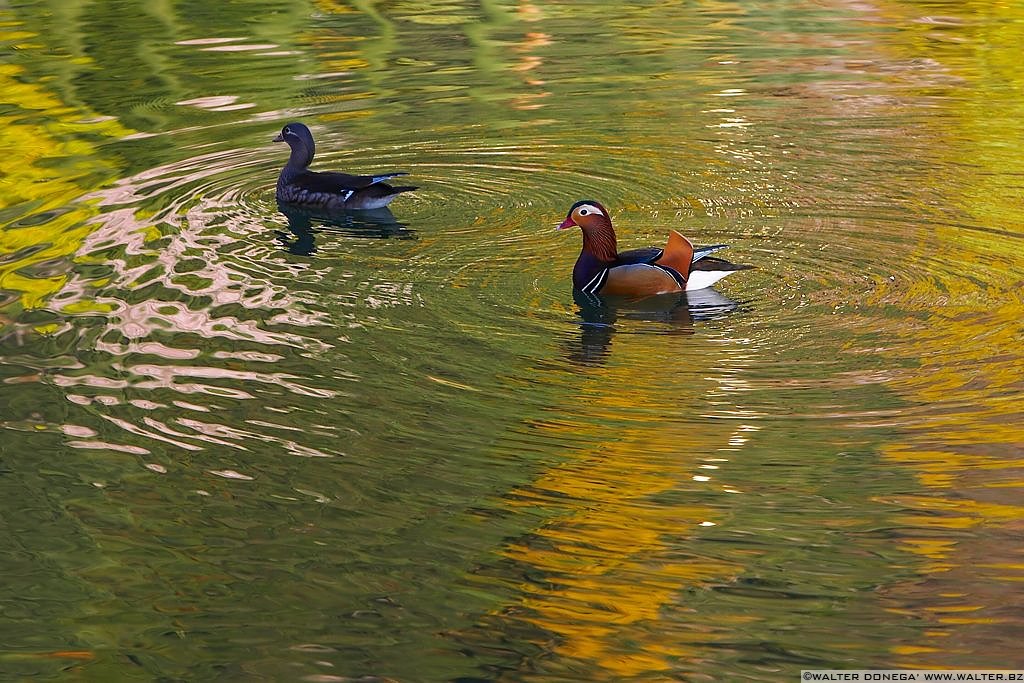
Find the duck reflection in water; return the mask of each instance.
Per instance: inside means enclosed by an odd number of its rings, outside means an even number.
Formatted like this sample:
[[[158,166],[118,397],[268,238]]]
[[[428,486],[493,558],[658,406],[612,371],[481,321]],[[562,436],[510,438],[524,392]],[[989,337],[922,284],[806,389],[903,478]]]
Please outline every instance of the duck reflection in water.
[[[616,331],[616,323],[621,320],[664,323],[663,334],[694,335],[694,322],[713,319],[728,314],[739,306],[737,302],[711,288],[639,298],[603,296],[584,292],[574,288],[573,295],[581,319],[579,337],[565,342],[565,355],[570,362],[581,365],[602,365],[609,355],[612,339]]]
[[[292,254],[310,256],[316,252],[316,235],[323,233],[338,233],[348,237],[387,239],[416,239],[416,233],[397,220],[388,207],[368,210],[321,209],[278,203],[278,209],[287,218],[289,232],[275,231],[277,237],[283,248]]]

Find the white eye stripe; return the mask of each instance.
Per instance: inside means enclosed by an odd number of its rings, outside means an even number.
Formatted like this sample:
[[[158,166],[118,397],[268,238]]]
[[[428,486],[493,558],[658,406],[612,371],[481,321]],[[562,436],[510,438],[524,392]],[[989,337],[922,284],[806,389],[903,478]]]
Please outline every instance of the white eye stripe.
[[[602,211],[594,205],[587,204],[578,208],[577,211],[580,216],[584,216],[588,215],[592,213],[600,215],[604,215]]]

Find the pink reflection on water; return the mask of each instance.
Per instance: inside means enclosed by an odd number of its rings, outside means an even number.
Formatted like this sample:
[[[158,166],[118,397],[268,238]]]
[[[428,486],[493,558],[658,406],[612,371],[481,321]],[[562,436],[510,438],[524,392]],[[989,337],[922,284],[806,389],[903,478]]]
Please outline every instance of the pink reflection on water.
[[[272,43],[264,43],[261,44],[226,45],[201,48],[205,51],[218,52],[239,52],[248,51],[271,50],[280,46]]]
[[[241,383],[254,382],[269,384],[283,387],[294,393],[319,398],[335,398],[339,393],[332,390],[307,387],[291,381],[296,376],[284,373],[261,373],[253,371],[212,367],[139,364],[125,369],[137,375],[158,378],[162,386],[174,386],[176,377],[230,379]]]
[[[223,478],[248,481],[254,480],[254,477],[240,473],[234,470],[209,470],[209,473]]]
[[[206,442],[229,447],[241,450],[248,450],[242,445],[225,440],[213,437],[206,434],[185,433],[174,429],[165,423],[147,416],[143,418],[143,423],[152,428],[157,430],[162,433],[171,437],[197,439]]]
[[[66,387],[79,386],[121,390],[130,388],[140,390],[170,388],[179,393],[188,394],[200,394],[240,400],[253,399],[253,395],[239,389],[220,386],[213,386],[194,383],[169,383],[161,381],[132,381],[121,379],[117,380],[95,376],[71,377],[56,375],[51,379],[56,386]],[[67,397],[69,401],[81,405],[87,405],[93,402],[108,406],[120,405],[124,402],[117,397],[108,395],[86,396],[68,393]]]
[[[167,443],[189,451],[200,451],[204,449],[199,446],[165,436],[161,434],[145,429],[126,420],[103,414],[100,416],[130,433]]]
[[[217,351],[211,354],[213,358],[222,359],[230,359],[241,360],[249,362],[260,362],[271,363],[281,360],[285,357],[278,354],[262,353],[254,351],[240,351],[236,352],[222,351]]]
[[[194,404],[179,400],[174,400],[172,404],[183,409],[196,411],[203,412],[210,412],[210,409],[207,407]]]
[[[228,439],[246,439],[269,443],[279,444],[289,453],[302,457],[333,457],[332,455],[315,448],[301,444],[293,440],[283,438],[272,435],[259,433],[218,424],[203,422],[198,420],[183,418],[179,418],[175,422],[206,435]]]
[[[238,96],[229,95],[224,96],[209,96],[177,101],[175,104],[179,106],[194,106],[199,108],[210,109],[236,104]]]
[[[67,435],[82,438],[90,438],[97,435],[96,431],[88,427],[77,425],[65,424],[60,427],[62,432]]]
[[[57,300],[65,310],[85,310],[97,324],[90,329],[91,349],[108,358],[95,372],[53,372],[48,378],[73,404],[98,408],[93,414],[133,435],[192,452],[206,448],[247,450],[245,442],[270,443],[290,454],[306,457],[331,457],[326,453],[293,440],[245,430],[180,417],[181,412],[216,414],[229,402],[291,394],[324,401],[338,397],[338,392],[310,385],[303,377],[277,371],[274,365],[299,352],[318,355],[334,347],[306,330],[324,330],[334,325],[314,291],[295,283],[316,283],[332,272],[328,264],[293,259],[268,238],[267,218],[278,214],[270,193],[277,170],[264,163],[264,151],[238,149],[206,153],[146,170],[84,198],[100,208],[74,257],[83,268],[73,273]],[[149,451],[95,440],[96,430],[70,428],[75,448],[105,448],[141,455]],[[181,105],[211,108],[235,104],[231,95],[183,101]],[[409,299],[407,287],[374,293],[382,299]],[[209,401],[172,400],[168,393],[207,396]],[[266,176],[267,186],[253,186],[253,179]],[[146,391],[159,392],[149,401]]]
[[[78,449],[97,450],[108,450],[136,455],[149,455],[150,451],[141,447],[123,444],[118,444],[101,441],[83,441],[73,440],[65,442],[67,446]]]
[[[95,297],[95,301],[110,307],[111,326],[130,339],[142,339],[157,331],[186,331],[202,337],[252,342],[263,345],[295,347],[323,351],[330,345],[295,333],[267,331],[266,324],[316,328],[329,324],[327,317],[302,305],[313,302],[309,293],[296,293],[280,282],[325,275],[311,264],[290,262],[269,245],[248,239],[255,232],[265,232],[262,220],[277,209],[257,202],[245,188],[252,168],[261,165],[262,157],[252,151],[237,149],[204,154],[144,171],[86,198],[99,204],[103,211],[95,220],[95,230],[83,240],[77,258],[86,263],[100,259],[116,273],[114,284],[126,289],[158,285],[167,292],[154,291],[154,298],[130,303],[125,296]],[[211,308],[239,305],[250,311],[266,310],[272,321],[211,315]],[[138,351],[181,360],[184,354],[199,353],[194,349],[173,351],[165,346],[118,350],[110,343],[103,350],[114,353]],[[87,299],[94,294],[92,282],[70,282],[62,301]],[[164,207],[152,214],[143,206],[154,202]],[[124,253],[124,258],[110,258],[111,251]]]
[[[172,347],[156,342],[129,342],[125,344],[116,344],[98,340],[95,345],[96,349],[116,356],[134,354],[154,355],[170,360],[190,360],[199,357],[201,352],[197,349],[184,349]]]
[[[175,41],[174,45],[180,45],[184,46],[193,45],[212,45],[242,41],[248,39],[243,36],[238,36],[236,37],[215,37],[183,40],[179,41]]]

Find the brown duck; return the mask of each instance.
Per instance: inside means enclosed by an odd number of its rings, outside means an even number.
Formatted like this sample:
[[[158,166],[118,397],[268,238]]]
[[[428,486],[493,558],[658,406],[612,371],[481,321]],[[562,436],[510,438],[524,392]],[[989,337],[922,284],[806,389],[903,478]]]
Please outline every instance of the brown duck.
[[[695,247],[679,232],[671,230],[665,248],[651,247],[618,252],[616,238],[608,212],[599,202],[584,199],[575,203],[557,229],[577,226],[582,230],[583,240],[582,249],[573,270],[573,284],[576,289],[588,294],[631,296],[643,296],[703,289],[734,272],[753,267],[748,265],[738,265],[709,255],[729,245]]]

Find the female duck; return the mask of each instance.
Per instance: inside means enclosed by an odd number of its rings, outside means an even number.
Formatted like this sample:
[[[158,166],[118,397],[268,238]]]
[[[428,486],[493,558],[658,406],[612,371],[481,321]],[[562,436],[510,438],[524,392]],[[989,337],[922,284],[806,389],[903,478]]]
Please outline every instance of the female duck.
[[[289,160],[281,172],[277,183],[276,196],[277,202],[331,209],[376,209],[386,206],[401,193],[417,189],[413,186],[394,187],[381,181],[408,174],[404,172],[395,172],[369,176],[360,176],[334,172],[316,172],[307,170],[315,155],[314,140],[308,127],[301,123],[293,122],[285,125],[274,141],[287,143],[291,149]]]
[[[664,249],[653,247],[618,252],[615,233],[608,213],[600,203],[589,199],[574,203],[558,229],[580,226],[583,236],[583,246],[573,271],[573,286],[584,293],[627,296],[643,296],[703,289],[735,271],[752,268],[747,265],[737,265],[708,255],[728,245],[718,245],[695,248],[683,235],[674,230],[670,231],[668,242]]]

